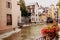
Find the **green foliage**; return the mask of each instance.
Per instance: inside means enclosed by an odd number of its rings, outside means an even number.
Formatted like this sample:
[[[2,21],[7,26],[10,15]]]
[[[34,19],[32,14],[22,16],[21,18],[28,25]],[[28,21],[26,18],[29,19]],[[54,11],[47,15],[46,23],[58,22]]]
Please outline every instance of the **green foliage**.
[[[24,0],[20,0],[20,9],[23,17],[24,15],[26,18],[28,11],[26,9],[25,3]]]

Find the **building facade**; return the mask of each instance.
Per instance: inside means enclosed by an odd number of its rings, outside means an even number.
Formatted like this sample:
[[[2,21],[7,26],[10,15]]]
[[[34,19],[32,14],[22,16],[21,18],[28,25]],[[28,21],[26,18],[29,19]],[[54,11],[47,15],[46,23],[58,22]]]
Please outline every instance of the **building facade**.
[[[38,9],[39,6],[37,2],[35,3],[29,3],[29,5],[26,5],[28,12],[31,13],[31,22],[39,22],[39,20]]]
[[[17,0],[0,0],[0,27],[4,27],[2,28],[7,27],[12,27],[13,28],[19,26],[16,24],[18,24],[18,20],[20,20],[19,22],[21,22],[21,19],[20,21],[21,17],[20,6],[19,4],[18,6]]]
[[[54,5],[51,5],[48,11],[48,16],[52,18],[53,20],[55,17],[55,9]]]

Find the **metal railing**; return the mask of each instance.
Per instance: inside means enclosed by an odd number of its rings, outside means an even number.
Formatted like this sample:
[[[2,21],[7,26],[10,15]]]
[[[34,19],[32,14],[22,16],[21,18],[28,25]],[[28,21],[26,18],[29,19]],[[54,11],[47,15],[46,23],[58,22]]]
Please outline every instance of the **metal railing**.
[[[52,39],[50,39],[46,37],[41,37],[35,40],[60,40],[60,34],[59,36]]]

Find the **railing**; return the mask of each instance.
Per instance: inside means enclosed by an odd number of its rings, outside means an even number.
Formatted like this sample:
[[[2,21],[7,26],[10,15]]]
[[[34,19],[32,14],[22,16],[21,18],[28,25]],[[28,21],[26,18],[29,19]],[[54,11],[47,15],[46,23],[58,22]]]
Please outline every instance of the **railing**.
[[[35,40],[51,40],[51,39],[45,37],[41,37],[37,39]],[[56,39],[56,37],[53,39],[52,40],[60,40],[60,34]]]
[[[35,40],[44,40],[46,38],[43,37],[41,37],[37,39]]]

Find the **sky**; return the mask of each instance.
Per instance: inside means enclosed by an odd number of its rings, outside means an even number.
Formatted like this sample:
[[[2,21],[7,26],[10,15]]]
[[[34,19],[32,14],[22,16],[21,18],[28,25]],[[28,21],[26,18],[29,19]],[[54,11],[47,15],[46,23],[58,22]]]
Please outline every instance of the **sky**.
[[[59,0],[24,0],[26,5],[30,3],[38,2],[38,4],[43,6],[44,7],[48,7],[52,4],[56,5],[58,1]]]

